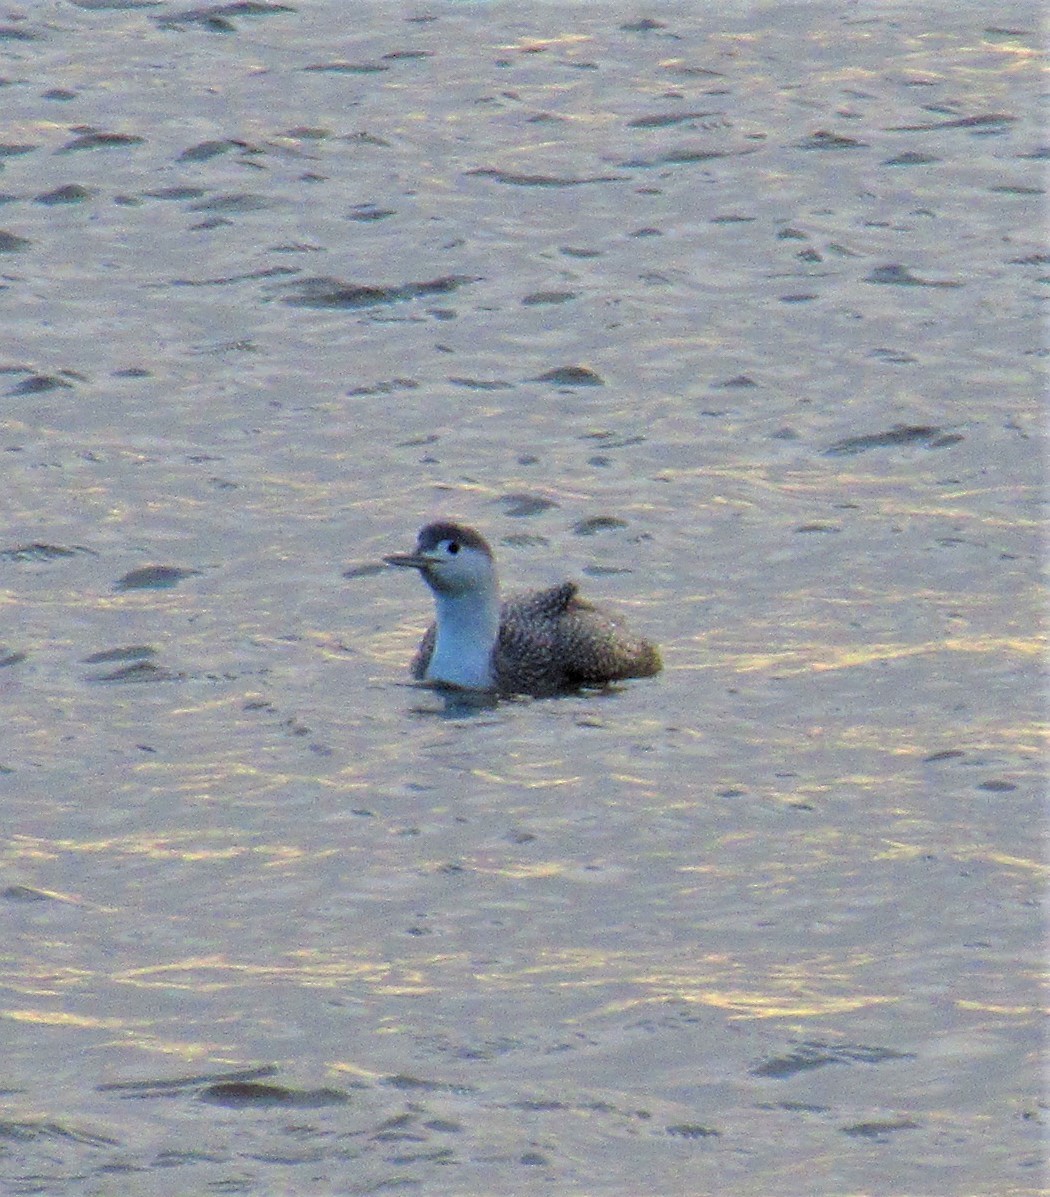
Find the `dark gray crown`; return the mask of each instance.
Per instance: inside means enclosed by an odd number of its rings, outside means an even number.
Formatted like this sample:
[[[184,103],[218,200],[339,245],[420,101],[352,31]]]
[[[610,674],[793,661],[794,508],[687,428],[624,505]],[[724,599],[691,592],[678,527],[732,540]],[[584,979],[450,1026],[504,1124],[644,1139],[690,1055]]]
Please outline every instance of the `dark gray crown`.
[[[432,550],[443,541],[453,541],[463,546],[477,550],[492,558],[492,551],[485,538],[472,528],[451,522],[439,521],[427,525],[420,530],[417,541],[417,551],[422,552]]]

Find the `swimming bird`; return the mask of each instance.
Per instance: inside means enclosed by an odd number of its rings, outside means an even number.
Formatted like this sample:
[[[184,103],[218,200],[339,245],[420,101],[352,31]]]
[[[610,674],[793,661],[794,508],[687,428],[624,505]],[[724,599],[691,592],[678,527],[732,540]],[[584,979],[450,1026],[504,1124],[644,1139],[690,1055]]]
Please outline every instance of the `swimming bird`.
[[[389,555],[383,559],[390,565],[417,569],[434,595],[437,619],[427,628],[410,667],[415,679],[464,689],[543,697],[585,686],[597,686],[625,678],[654,676],[663,667],[657,646],[629,631],[617,618],[579,597],[576,584],[568,581],[548,589],[519,594],[501,602],[493,553],[485,538],[472,528],[442,520],[422,527],[413,553]]]

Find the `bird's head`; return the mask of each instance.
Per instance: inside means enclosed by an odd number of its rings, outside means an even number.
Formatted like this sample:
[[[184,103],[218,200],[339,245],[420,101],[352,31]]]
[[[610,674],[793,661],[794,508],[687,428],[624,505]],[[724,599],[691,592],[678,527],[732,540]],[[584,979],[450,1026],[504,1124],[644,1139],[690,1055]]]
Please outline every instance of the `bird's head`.
[[[491,549],[483,537],[472,528],[449,522],[437,522],[425,526],[419,533],[415,550],[408,554],[395,554],[384,557],[385,562],[394,566],[418,569],[426,582],[436,593],[451,597],[495,587],[495,570]]]

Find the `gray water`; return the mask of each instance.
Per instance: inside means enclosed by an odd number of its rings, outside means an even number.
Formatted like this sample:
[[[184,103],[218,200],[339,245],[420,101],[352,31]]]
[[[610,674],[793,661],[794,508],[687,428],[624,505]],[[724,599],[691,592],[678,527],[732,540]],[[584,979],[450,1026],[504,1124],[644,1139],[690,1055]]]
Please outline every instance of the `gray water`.
[[[3,393],[0,696],[4,898],[0,1189],[4,1194],[433,1193],[1016,1195],[1042,1193],[1041,978],[1040,534],[1044,140],[1037,113],[1040,11],[1024,4],[772,6],[308,3],[217,7],[59,0],[6,11],[0,23],[0,389]],[[470,521],[493,541],[508,589],[573,577],[664,647],[665,673],[606,691],[464,709],[408,683],[407,664],[431,608],[419,580],[378,566],[438,514]]]

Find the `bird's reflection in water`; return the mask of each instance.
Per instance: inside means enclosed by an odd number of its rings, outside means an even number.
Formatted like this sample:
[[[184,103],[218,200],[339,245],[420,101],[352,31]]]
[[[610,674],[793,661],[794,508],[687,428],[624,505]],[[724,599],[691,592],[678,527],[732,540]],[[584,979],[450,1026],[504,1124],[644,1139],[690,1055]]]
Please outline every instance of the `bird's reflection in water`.
[[[421,697],[419,703],[411,707],[411,714],[420,718],[436,718],[444,720],[455,720],[476,718],[482,714],[494,712],[503,703],[523,700],[512,698],[501,698],[492,691],[478,691],[440,684],[422,683],[409,686]],[[433,699],[428,704],[424,699],[425,694]]]

